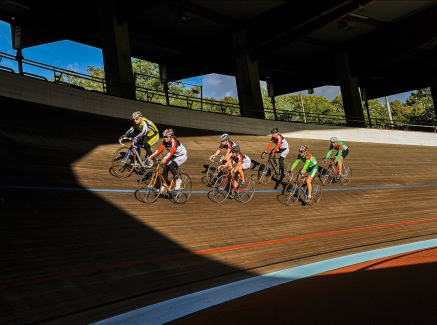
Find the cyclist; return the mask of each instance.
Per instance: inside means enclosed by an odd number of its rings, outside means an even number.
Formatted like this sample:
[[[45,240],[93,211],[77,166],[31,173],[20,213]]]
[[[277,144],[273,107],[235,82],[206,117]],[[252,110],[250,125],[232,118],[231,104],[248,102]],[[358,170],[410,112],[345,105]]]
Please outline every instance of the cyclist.
[[[342,172],[343,162],[344,158],[348,155],[349,151],[348,147],[345,142],[337,141],[339,140],[335,137],[331,137],[330,141],[331,143],[329,150],[326,155],[325,158],[321,161],[325,162],[329,158],[331,154],[333,149],[337,150],[337,154],[335,157],[334,162],[339,172],[337,179],[341,178]]]
[[[289,152],[289,148],[288,144],[286,140],[279,132],[278,128],[273,128],[271,131],[272,137],[267,147],[264,152],[266,155],[274,143],[276,145],[275,146],[271,152],[271,156],[273,157],[274,156],[276,152],[281,154],[280,155],[279,163],[280,171],[280,175],[279,182],[280,180],[281,182],[284,177],[284,160],[288,154]]]
[[[227,149],[226,154],[224,158],[224,162],[225,162],[229,159],[231,150],[232,147],[236,145],[236,143],[230,140],[229,139],[229,134],[225,133],[220,136],[221,145],[220,143],[220,145],[216,152],[209,158],[212,160],[214,160],[216,156],[220,153],[221,150],[226,149]]]
[[[241,179],[240,183],[242,187],[246,182],[246,178],[245,175],[244,170],[250,168],[251,164],[251,158],[246,155],[241,153],[241,149],[238,145],[234,145],[231,150],[231,158],[222,166],[224,167],[228,166],[232,166],[235,173],[234,176],[233,188],[229,196],[231,198],[235,198],[235,191],[237,190],[238,182],[238,175]]]
[[[291,171],[295,170],[294,169],[300,161],[304,162],[304,165],[301,170],[302,175],[308,171],[309,174],[306,180],[307,187],[307,191],[308,195],[305,202],[310,202],[312,197],[312,185],[311,183],[316,174],[318,170],[318,166],[317,159],[307,151],[307,145],[302,145],[299,149],[299,153],[296,160],[291,167]]]
[[[164,166],[163,171],[163,176],[167,184],[170,184],[168,177],[168,171],[170,170],[174,176],[175,182],[175,190],[179,190],[182,182],[179,176],[177,167],[181,166],[187,159],[187,151],[183,144],[175,137],[173,129],[165,129],[163,133],[164,140],[158,149],[154,153],[150,155],[147,159],[149,161],[159,155],[164,149],[168,150],[167,155],[163,158],[161,162]],[[161,195],[165,193],[166,187],[162,184],[160,191]]]
[[[133,124],[129,130],[123,135],[119,139],[120,144],[122,139],[122,138],[134,132],[135,128],[136,128],[141,132],[132,139],[132,145],[138,144],[138,152],[141,153],[141,146],[145,147],[146,153],[145,159],[152,154],[151,146],[156,143],[159,139],[159,133],[158,129],[152,121],[142,116],[141,111],[135,111],[132,115]],[[153,164],[150,162],[147,166],[148,168]]]

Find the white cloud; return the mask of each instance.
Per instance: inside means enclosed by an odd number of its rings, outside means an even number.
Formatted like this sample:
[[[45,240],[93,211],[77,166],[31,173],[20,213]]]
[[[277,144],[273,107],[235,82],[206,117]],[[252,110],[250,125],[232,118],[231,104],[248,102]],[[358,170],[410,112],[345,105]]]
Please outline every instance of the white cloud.
[[[203,96],[210,98],[221,99],[227,96],[231,96],[238,99],[235,77],[228,76],[224,75],[214,74],[204,75],[202,82],[203,88]]]
[[[69,70],[76,71],[74,72],[79,72],[79,63],[77,62],[75,62],[72,64],[67,65],[66,69]]]

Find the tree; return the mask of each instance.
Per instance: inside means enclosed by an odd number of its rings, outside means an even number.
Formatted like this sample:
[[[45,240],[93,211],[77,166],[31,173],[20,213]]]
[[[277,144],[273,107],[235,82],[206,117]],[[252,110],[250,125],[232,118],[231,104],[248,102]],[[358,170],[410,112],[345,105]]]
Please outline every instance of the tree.
[[[406,105],[411,108],[407,114],[406,112],[406,116],[409,120],[409,123],[437,123],[435,111],[430,88],[423,88],[411,93],[410,97],[406,100]]]

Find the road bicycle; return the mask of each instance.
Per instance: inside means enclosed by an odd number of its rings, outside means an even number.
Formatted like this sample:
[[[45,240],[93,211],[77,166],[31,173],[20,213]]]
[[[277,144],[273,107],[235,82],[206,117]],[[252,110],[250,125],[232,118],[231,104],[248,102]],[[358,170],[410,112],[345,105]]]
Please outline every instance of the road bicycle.
[[[267,184],[271,179],[273,177],[278,180],[280,179],[280,173],[279,162],[276,161],[280,159],[267,153],[268,155],[268,159],[266,164],[261,164],[258,170],[258,179],[259,183],[263,184]],[[284,174],[286,174],[286,171],[290,170],[291,163],[284,163]],[[261,155],[261,159],[265,159],[263,158],[265,153],[264,151]]]
[[[343,163],[342,166],[342,172],[341,176],[334,162],[334,158],[330,158],[329,161],[329,165],[327,168],[323,168],[322,170],[319,174],[320,182],[321,180],[322,185],[326,186],[331,184],[334,180],[339,180],[339,181],[342,185],[346,185],[349,184],[352,178],[352,168],[348,165]]]
[[[138,151],[139,147],[138,145],[132,145],[127,149],[125,144],[121,141],[125,140],[132,141],[132,137],[122,137],[119,141],[122,146],[115,152],[112,158],[112,163],[111,170],[114,175],[119,178],[127,178],[135,171],[139,174],[144,174],[147,168],[153,167],[141,158]],[[162,157],[161,153],[158,157]]]
[[[175,190],[176,180],[173,178],[168,185],[163,175],[163,171],[162,170],[164,166],[168,166],[168,164],[164,165],[158,160],[154,159],[154,165],[156,165],[155,169],[146,173],[139,182],[138,191],[138,196],[144,203],[154,203],[160,196],[168,198],[174,202],[181,204],[186,202],[190,197],[192,190],[192,181],[189,175],[185,173],[180,173],[179,165],[177,168],[178,170],[179,179],[181,179],[181,184],[179,189]],[[161,193],[161,187],[165,186],[165,191]]]
[[[212,197],[215,202],[220,203],[224,201],[229,196],[231,191],[235,173],[232,171],[232,167],[228,166],[224,168],[220,166],[220,169],[223,170],[223,175],[219,176],[213,186],[212,193]],[[253,197],[255,189],[255,181],[250,176],[246,176],[246,182],[243,186],[241,183],[241,178],[238,179],[238,185],[237,190],[234,190],[235,194],[235,199],[243,203],[247,202]]]
[[[312,196],[310,201],[306,202],[307,196],[307,189],[306,178],[308,177],[299,172],[296,177],[295,181],[290,181],[287,185],[283,193],[283,199],[284,203],[288,206],[293,205],[300,199],[304,202],[308,204],[313,205],[317,204],[320,200],[322,195],[322,187],[316,182],[315,182],[313,177],[311,182],[312,186]],[[291,174],[289,177],[293,177]]]
[[[207,170],[206,177],[206,185],[210,187],[212,187],[215,183],[217,179],[222,173],[222,171],[218,169],[222,164],[224,159],[224,155],[218,155],[219,160],[218,161],[214,161],[214,159],[208,159],[213,162],[210,165]]]

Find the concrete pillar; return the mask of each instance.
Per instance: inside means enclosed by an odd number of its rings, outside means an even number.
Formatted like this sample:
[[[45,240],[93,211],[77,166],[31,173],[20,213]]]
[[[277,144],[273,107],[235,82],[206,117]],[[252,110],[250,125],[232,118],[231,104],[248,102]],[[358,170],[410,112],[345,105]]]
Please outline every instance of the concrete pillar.
[[[107,1],[97,0],[101,45],[103,56],[107,93],[113,95],[129,99],[136,99],[135,92],[135,86],[133,77],[129,37],[127,23],[119,24],[117,17],[116,0]]]
[[[340,86],[343,102],[345,112],[346,120],[348,126],[365,126],[363,110],[359,91],[358,86],[357,78],[351,76],[348,58],[348,55],[346,51],[342,51],[337,53],[335,57],[338,78]]]
[[[428,73],[430,77],[430,86],[432,98],[433,99],[434,109],[436,115],[437,117],[437,59],[433,59],[429,61],[428,62]]]
[[[265,118],[261,92],[257,62],[253,62],[250,60],[250,56],[247,50],[247,39],[245,30],[239,30],[233,34],[233,45],[235,53],[236,78],[238,95],[239,99],[241,116],[248,117],[253,117],[263,119]]]

